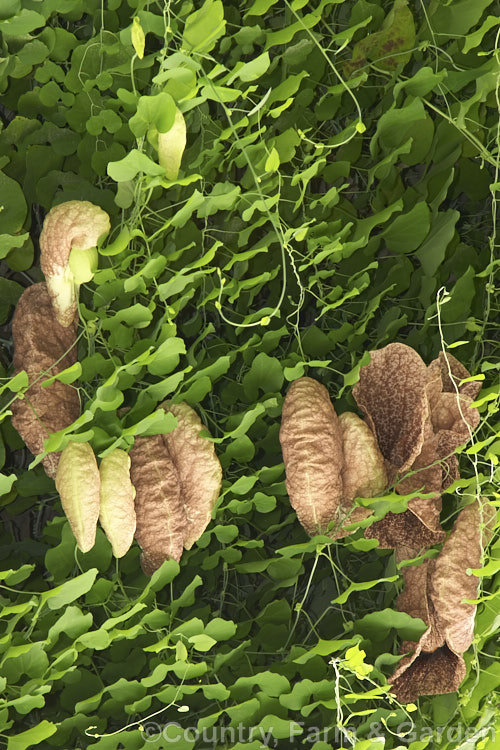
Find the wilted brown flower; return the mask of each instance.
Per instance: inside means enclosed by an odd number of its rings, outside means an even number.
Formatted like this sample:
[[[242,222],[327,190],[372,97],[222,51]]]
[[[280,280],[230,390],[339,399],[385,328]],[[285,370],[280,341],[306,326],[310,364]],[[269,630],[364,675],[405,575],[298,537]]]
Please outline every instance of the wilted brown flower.
[[[302,377],[292,383],[284,400],[280,436],[286,475],[286,485],[291,504],[306,532],[312,536],[326,532],[330,523],[338,521],[338,510],[343,493],[342,472],[344,468],[344,459],[341,428],[326,387],[310,377]]]
[[[72,200],[61,204],[53,208],[46,216],[40,237],[41,264],[57,319],[62,326],[70,326],[76,314],[78,285],[69,266],[71,248],[86,250],[95,247],[100,237],[108,233],[110,229],[110,222],[108,214],[97,206],[87,201]]]
[[[373,353],[371,363],[361,369],[359,383],[353,388],[353,394],[379,439],[379,443],[386,460],[390,481],[396,482],[395,490],[402,495],[420,490],[434,497],[412,499],[404,513],[396,514],[390,513],[367,529],[365,533],[368,538],[377,538],[382,547],[410,546],[414,553],[445,538],[438,521],[441,508],[441,492],[458,477],[458,464],[453,452],[457,447],[467,441],[480,420],[478,410],[469,408],[478,390],[477,383],[468,383],[458,388],[458,383],[470,374],[454,357],[442,354],[426,368],[419,356],[408,346],[401,344],[391,344]],[[396,395],[393,397],[393,380],[397,383]]]
[[[349,527],[367,518],[372,511],[354,504],[355,497],[372,497],[384,490],[387,485],[387,478],[384,461],[375,437],[367,424],[354,413],[346,412],[337,417],[326,388],[311,378],[303,377],[293,382],[284,401],[280,436],[285,466],[287,488],[291,502],[304,529],[311,535],[325,533],[335,540],[350,533]]]
[[[61,326],[56,319],[45,282],[29,286],[21,296],[16,307],[12,325],[12,333],[14,345],[14,375],[23,370],[28,373],[29,387],[23,399],[18,398],[12,405],[12,423],[34,455],[42,454],[44,441],[50,434],[65,428],[74,422],[80,414],[80,404],[77,390],[73,386],[56,381],[45,388],[41,386],[45,379],[62,371],[76,362],[76,341],[77,321],[75,317],[68,327]],[[50,453],[42,461],[48,476],[55,478],[60,453]]]
[[[403,658],[389,681],[398,699],[404,702],[416,700],[420,695],[441,694],[456,691],[465,674],[465,665],[462,655],[472,643],[476,605],[463,600],[476,600],[478,591],[478,578],[467,574],[467,569],[481,566],[483,547],[491,537],[496,519],[495,509],[486,503],[476,501],[461,511],[448,538],[445,542],[439,555],[435,560],[427,560],[418,567],[412,566],[404,569],[405,589],[398,599],[398,609],[422,620],[429,626],[417,644],[403,643],[403,650],[414,648],[414,653]]]
[[[220,492],[222,479],[222,470],[220,462],[216,455],[213,442],[199,434],[205,428],[197,414],[187,403],[171,404],[161,404],[177,418],[179,424],[173,431],[163,436],[176,469],[180,484],[182,501],[184,506],[187,524],[184,533],[184,548],[189,550],[200,537],[211,520],[211,514]]]
[[[178,475],[162,435],[145,437],[137,437],[129,455],[131,460],[131,479],[136,491],[135,503],[136,519],[136,527],[135,536],[142,550],[141,562],[144,572],[149,575],[167,559],[180,560],[182,553],[187,522]]]

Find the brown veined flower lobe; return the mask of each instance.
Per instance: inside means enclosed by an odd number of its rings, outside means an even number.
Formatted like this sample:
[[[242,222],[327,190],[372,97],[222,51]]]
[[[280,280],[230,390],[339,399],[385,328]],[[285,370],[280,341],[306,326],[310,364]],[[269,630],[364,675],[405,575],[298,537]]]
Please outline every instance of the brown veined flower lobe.
[[[450,649],[456,653],[464,653],[472,643],[476,605],[462,600],[473,600],[477,598],[480,580],[475,576],[467,573],[469,568],[480,568],[483,549],[491,538],[496,520],[496,509],[483,500],[476,501],[461,510],[450,534],[444,543],[441,552],[434,562],[430,582],[430,596],[439,620],[439,626]]]
[[[56,487],[60,495],[63,509],[67,517],[78,545],[82,552],[87,552],[94,547],[100,503],[100,477],[96,459],[92,448],[89,443],[70,442],[62,452],[57,470],[55,481]]]
[[[442,694],[456,691],[465,676],[466,669],[462,655],[472,644],[476,606],[463,600],[476,600],[478,591],[478,578],[467,573],[468,569],[480,567],[483,549],[491,537],[496,519],[496,510],[485,501],[476,501],[461,511],[437,558],[433,560],[426,560],[421,566],[411,566],[404,569],[405,587],[397,602],[398,609],[423,620],[429,627],[417,643],[405,643],[402,650],[414,649],[414,653],[403,658],[389,681],[399,700],[405,702],[416,700],[421,695]]]
[[[102,459],[99,467],[100,481],[100,504],[99,521],[112,547],[114,556],[119,558],[125,555],[133,541],[136,528],[136,517],[134,501],[135,495],[135,490],[130,477],[130,467],[131,463],[129,455],[121,449],[115,449]]]
[[[63,326],[70,326],[76,312],[78,283],[70,267],[70,254],[72,249],[89,250],[95,247],[100,237],[106,235],[110,229],[109,215],[99,207],[87,201],[74,200],[60,204],[52,209],[46,216],[40,237],[41,265],[59,323]]]
[[[189,550],[200,537],[210,522],[212,511],[219,496],[222,482],[222,467],[215,452],[214,443],[199,433],[205,428],[196,412],[186,403],[171,404],[165,403],[160,405],[175,416],[179,422],[173,431],[163,436],[170,456],[175,466],[180,483],[181,497],[184,507],[187,523],[184,535],[184,547]]]
[[[74,364],[77,358],[76,345],[77,319],[73,319],[67,327],[61,326],[56,319],[46,284],[38,283],[26,288],[19,300],[13,317],[12,332],[14,347],[14,375],[25,369],[28,376],[29,385],[23,399],[18,398],[12,405],[12,423],[34,455],[42,453],[45,439],[51,434],[67,427],[77,419],[80,413],[80,403],[77,389],[71,385],[56,381],[47,387],[42,387],[43,381]],[[50,477],[55,478],[60,453],[50,453],[43,460],[45,471]]]
[[[187,523],[178,475],[162,434],[145,437],[137,437],[129,455],[131,460],[131,479],[136,491],[135,503],[136,517],[136,527],[135,536],[142,550],[141,563],[145,574],[150,575],[167,559],[181,560]]]
[[[409,346],[394,342],[379,350],[371,351],[371,360],[369,364],[361,368],[359,382],[353,387],[353,395],[377,438],[379,447],[383,455],[401,474],[408,470],[420,452],[424,441],[424,429],[429,411],[426,388],[428,380],[427,367],[418,354]]]
[[[343,495],[342,473],[344,465],[341,428],[326,387],[310,377],[302,377],[292,383],[284,400],[280,433],[280,439],[285,467],[287,489],[291,504],[306,532],[311,535],[326,533],[330,523],[338,521],[339,506]]]

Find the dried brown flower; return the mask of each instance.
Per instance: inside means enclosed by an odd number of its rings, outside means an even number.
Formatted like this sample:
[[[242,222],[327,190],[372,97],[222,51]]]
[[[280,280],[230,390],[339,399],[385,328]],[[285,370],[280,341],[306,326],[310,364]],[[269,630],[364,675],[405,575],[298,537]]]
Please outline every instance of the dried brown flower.
[[[144,572],[149,575],[167,559],[180,560],[182,553],[187,522],[178,475],[162,435],[136,438],[134,445],[130,452],[131,466],[131,479],[136,491],[135,503],[136,519],[136,527],[135,536],[142,550],[141,561]]]
[[[34,455],[42,454],[44,441],[50,434],[65,428],[76,420],[80,413],[80,404],[77,390],[73,386],[56,381],[44,389],[41,385],[46,378],[59,373],[76,362],[76,338],[77,322],[76,318],[66,327],[61,326],[56,319],[45,282],[29,286],[23,293],[17,304],[12,325],[12,333],[14,345],[14,375],[24,369],[28,373],[29,386],[23,399],[18,398],[12,405],[12,423]],[[48,476],[55,478],[60,453],[50,453],[42,461]]]
[[[330,523],[338,521],[338,509],[343,493],[342,472],[344,468],[344,458],[340,425],[326,388],[314,379],[303,376],[292,383],[284,400],[280,436],[286,475],[286,485],[291,504],[306,532],[312,536],[326,532]]]
[[[179,480],[187,523],[184,535],[184,548],[189,549],[198,540],[211,520],[211,514],[220,493],[222,478],[222,468],[216,455],[213,442],[199,434],[205,428],[197,414],[187,403],[161,405],[178,419],[178,426],[171,432],[164,435],[169,454],[175,466]]]
[[[372,359],[369,365],[361,369],[359,382],[352,391],[377,435],[385,458],[390,482],[395,482],[395,490],[402,495],[420,490],[434,497],[412,499],[404,513],[388,515],[367,529],[365,536],[378,539],[381,547],[409,546],[414,553],[445,538],[438,521],[441,508],[440,494],[458,477],[458,464],[453,452],[457,447],[467,441],[480,420],[478,410],[469,406],[478,391],[477,383],[466,383],[458,388],[458,383],[469,376],[468,372],[453,356],[442,354],[426,368],[419,356],[408,346],[401,344],[392,344],[372,354]],[[393,378],[399,385],[393,399]],[[389,391],[384,381],[390,384]],[[404,449],[401,453],[401,441]]]
[[[398,599],[398,609],[422,620],[429,626],[417,644],[403,643],[403,650],[414,648],[414,653],[402,659],[390,680],[398,699],[405,702],[415,700],[420,695],[439,694],[456,691],[465,674],[465,666],[462,655],[472,643],[476,605],[467,603],[466,599],[473,600],[477,598],[478,578],[467,574],[467,568],[480,567],[483,547],[491,537],[496,518],[496,512],[492,506],[476,501],[462,510],[438,557],[434,560],[428,560],[418,567],[408,567],[404,569],[405,589]]]
[[[70,326],[74,318],[77,304],[78,284],[69,265],[71,249],[88,250],[96,245],[100,237],[108,233],[110,229],[109,215],[97,206],[87,201],[72,200],[61,204],[53,208],[46,216],[40,237],[41,267],[45,276],[57,319],[62,326]]]

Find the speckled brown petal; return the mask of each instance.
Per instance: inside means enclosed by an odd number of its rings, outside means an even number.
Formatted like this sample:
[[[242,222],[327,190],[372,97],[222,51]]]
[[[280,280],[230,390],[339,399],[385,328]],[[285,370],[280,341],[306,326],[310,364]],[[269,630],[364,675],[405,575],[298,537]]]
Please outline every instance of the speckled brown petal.
[[[22,294],[15,311],[12,326],[12,334],[14,346],[14,375],[23,370],[27,372],[30,385],[23,399],[18,399],[12,403],[12,423],[34,455],[43,452],[43,442],[49,435],[70,425],[80,415],[80,401],[75,387],[56,381],[46,388],[42,388],[42,381],[76,363],[76,340],[77,322],[76,318],[67,328],[60,325],[55,317],[46,285],[41,283],[27,288]],[[50,477],[55,478],[60,453],[52,453],[43,459],[44,468]]]
[[[441,461],[442,467],[442,487],[443,491],[447,490],[454,482],[460,478],[459,466],[457,457],[453,455]]]
[[[67,517],[78,545],[82,552],[87,552],[94,547],[100,500],[100,478],[95,455],[89,443],[70,442],[62,452],[60,458],[55,481],[56,487],[60,495],[62,506]]]
[[[430,581],[433,570],[433,560],[424,560],[423,564],[407,566],[403,568],[404,589],[397,599],[397,609],[423,621],[428,625],[428,629],[421,637],[418,644],[421,650],[432,652],[444,644],[444,637],[440,630],[435,614],[434,607],[429,595]],[[417,643],[409,642],[403,642],[401,652],[417,648]]]
[[[353,394],[359,407],[363,410],[369,425],[377,436],[379,446],[383,455],[402,473],[408,470],[421,450],[425,423],[428,415],[428,403],[426,389],[428,378],[427,369],[422,359],[412,348],[403,344],[395,343],[371,353],[371,362],[366,366],[361,368],[359,382],[353,387]]]
[[[419,652],[403,658],[399,664],[398,668],[388,681],[392,686],[391,690],[401,703],[415,702],[422,695],[440,695],[457,691],[466,673],[465,663],[463,657],[452,652],[445,645],[430,653]]]
[[[431,429],[426,429],[425,438],[421,451],[415,460],[408,475],[401,480],[396,487],[396,491],[400,494],[409,494],[420,490],[425,493],[429,493],[433,492],[437,495],[441,494],[442,482],[442,469],[437,448],[437,440]]]
[[[178,418],[178,426],[171,432],[163,436],[168,448],[169,454],[175,465],[180,482],[181,498],[184,505],[187,524],[184,534],[184,548],[189,549],[198,540],[210,522],[213,508],[220,493],[222,478],[222,469],[214,447],[214,443],[199,434],[205,427],[196,412],[186,403],[166,404],[160,405]]]
[[[377,538],[381,547],[395,547],[406,546],[417,552],[443,540],[445,536],[440,525],[442,478],[442,469],[437,450],[437,440],[433,433],[429,417],[424,428],[424,441],[420,451],[406,477],[397,484],[395,489],[400,494],[408,494],[421,490],[425,493],[435,493],[431,498],[416,498],[408,502],[408,510],[400,514],[390,514],[367,529],[364,535],[370,538]]]
[[[383,519],[374,523],[365,530],[365,537],[378,539],[380,548],[392,548],[405,547],[414,551],[414,555],[444,540],[445,534],[438,526],[441,499],[439,498],[429,500],[417,499],[420,504],[414,513],[410,509],[398,514],[389,512]],[[409,505],[417,502],[411,500]]]
[[[472,643],[476,605],[465,603],[462,599],[477,599],[479,578],[467,574],[467,568],[480,568],[483,546],[486,540],[491,534],[496,516],[495,509],[486,502],[479,503],[476,501],[463,509],[458,516],[451,532],[434,564],[434,569],[430,578],[430,596],[439,621],[439,626],[450,649],[456,653],[464,653]]]
[[[413,617],[422,619],[428,626],[430,622],[428,599],[428,588],[429,560],[424,560],[420,565],[408,565],[403,568],[402,572],[404,583],[404,588],[397,598],[397,610],[405,612]]]
[[[457,389],[461,395],[469,396],[473,401],[477,398],[482,386],[480,382],[474,381],[458,386],[460,381],[470,377],[470,372],[452,355],[448,353],[446,354],[441,351],[437,359],[432,361],[429,367],[434,367],[439,366],[441,374],[444,392],[456,393]]]
[[[441,430],[448,430],[456,433],[461,436],[461,443],[468,442],[471,434],[478,426],[480,419],[478,408],[470,408],[472,400],[469,396],[461,395],[454,393],[442,393],[435,403],[431,413],[432,422],[435,433],[437,433]]]
[[[433,405],[439,397],[443,391],[441,372],[439,360],[434,360],[427,368],[427,374],[426,391],[428,400],[431,410],[432,410]]]
[[[286,485],[290,500],[304,529],[311,535],[325,533],[330,522],[338,521],[338,510],[343,493],[342,478],[344,459],[340,425],[326,388],[314,379],[304,377],[292,382],[284,401],[280,437],[286,474]]]
[[[404,702],[417,699],[420,695],[439,694],[456,691],[465,675],[465,669],[462,655],[472,643],[476,607],[461,600],[477,598],[478,579],[467,575],[468,567],[480,567],[483,547],[493,534],[497,515],[494,507],[484,500],[470,504],[461,511],[450,534],[437,558],[424,562],[422,566],[404,568],[405,589],[398,598],[397,605],[399,610],[424,620],[429,626],[417,644],[403,643],[403,649],[415,648],[414,654],[404,658],[389,680],[399,700]]]
[[[126,452],[120,449],[115,449],[101,460],[99,469],[100,477],[100,505],[99,520],[104,531],[112,546],[113,554],[118,558],[124,556],[132,544],[136,527],[136,517],[134,501],[135,491],[130,478],[130,457]]]
[[[137,438],[130,453],[131,465],[131,479],[136,491],[135,503],[136,517],[136,529],[135,536],[143,551],[143,569],[149,576],[165,560],[171,558],[179,561],[182,554],[184,537],[187,521],[181,497],[179,479],[165,442],[161,435]]]

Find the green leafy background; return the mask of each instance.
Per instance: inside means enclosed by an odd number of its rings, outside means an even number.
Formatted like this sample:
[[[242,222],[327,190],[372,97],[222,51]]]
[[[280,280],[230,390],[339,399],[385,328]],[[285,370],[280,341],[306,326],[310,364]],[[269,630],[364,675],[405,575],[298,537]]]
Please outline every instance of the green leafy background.
[[[139,0],[4,0],[0,8],[0,368],[1,372],[0,477],[2,532],[0,587],[0,745],[15,750],[31,747],[170,748],[180,726],[216,732],[244,727],[244,742],[228,734],[212,746],[259,749],[265,731],[272,747],[456,748],[443,727],[469,731],[468,748],[491,748],[500,671],[497,647],[499,572],[496,562],[483,569],[474,647],[466,655],[468,674],[458,694],[419,699],[419,707],[398,705],[385,682],[397,663],[399,639],[417,639],[424,624],[393,610],[402,579],[390,550],[379,550],[359,532],[335,544],[307,538],[288,502],[278,436],[282,402],[289,382],[307,373],[327,385],[339,411],[356,408],[349,392],[371,350],[399,340],[415,348],[427,363],[446,347],[484,381],[478,404],[483,418],[474,444],[461,452],[462,479],[444,495],[443,523],[449,528],[460,504],[479,492],[494,502],[498,495],[498,328],[496,204],[499,183],[499,6],[494,0],[355,0],[214,0],[158,3]],[[210,526],[194,548],[147,579],[141,572],[137,544],[117,565],[102,531],[89,554],[78,552],[53,484],[10,424],[9,404],[27,384],[22,375],[11,378],[11,315],[23,288],[41,279],[38,240],[44,215],[56,203],[76,199],[91,200],[110,213],[112,232],[99,252],[99,271],[80,291],[79,364],[60,376],[80,389],[82,417],[46,442],[46,450],[61,450],[69,439],[89,440],[99,457],[115,447],[129,449],[136,435],[153,435],[173,428],[158,404],[171,396],[195,406],[213,436],[224,471],[223,491]],[[157,134],[170,128],[177,105],[187,122],[187,144],[178,178],[168,182],[156,156]],[[174,746],[184,749],[207,746],[188,731]],[[403,509],[390,497],[384,508]]]

